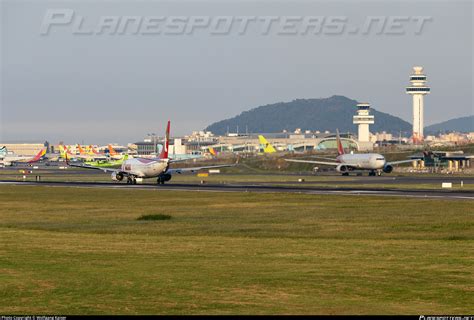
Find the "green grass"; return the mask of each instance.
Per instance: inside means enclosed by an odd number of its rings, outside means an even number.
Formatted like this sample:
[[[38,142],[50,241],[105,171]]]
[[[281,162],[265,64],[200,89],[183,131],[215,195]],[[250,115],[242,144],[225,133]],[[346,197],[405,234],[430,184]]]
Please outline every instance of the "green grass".
[[[0,313],[123,314],[353,314],[387,313],[432,314],[471,313],[474,299],[474,214],[471,201],[426,200],[384,197],[329,196],[290,194],[222,193],[200,192],[167,192],[156,190],[121,190],[49,187],[0,186]],[[172,219],[165,222],[136,220],[142,213],[171,215]]]

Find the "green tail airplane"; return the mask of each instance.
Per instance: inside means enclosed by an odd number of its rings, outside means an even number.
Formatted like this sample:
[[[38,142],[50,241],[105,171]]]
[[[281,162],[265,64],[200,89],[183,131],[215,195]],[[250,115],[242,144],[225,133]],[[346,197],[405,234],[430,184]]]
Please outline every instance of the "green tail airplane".
[[[121,158],[123,159],[115,160],[103,160],[89,161],[85,161],[84,164],[88,166],[93,166],[103,168],[113,168],[120,167],[124,161],[128,159],[128,155],[125,155]]]

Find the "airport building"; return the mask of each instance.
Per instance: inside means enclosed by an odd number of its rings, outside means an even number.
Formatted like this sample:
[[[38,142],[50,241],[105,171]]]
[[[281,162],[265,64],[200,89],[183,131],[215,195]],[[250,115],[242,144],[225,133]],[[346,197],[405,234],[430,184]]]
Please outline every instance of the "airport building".
[[[374,116],[370,114],[370,103],[358,103],[357,106],[357,114],[353,116],[353,124],[358,125],[358,135],[359,151],[368,151],[373,150],[373,144],[370,140],[370,136],[369,125],[374,123]]]
[[[337,149],[336,142],[336,133],[303,133],[299,132],[293,133],[284,132],[282,133],[262,133],[269,143],[273,145],[277,151],[303,152],[317,150]],[[248,135],[230,135],[217,137],[217,141],[211,146],[216,150],[220,152],[231,152],[254,153],[261,152],[263,148],[258,137],[260,134],[250,134]],[[358,150],[360,147],[354,136],[349,133],[340,133],[341,139],[344,146],[347,150]],[[206,150],[209,146],[202,146],[200,150]]]
[[[413,169],[418,170],[427,170],[433,172],[440,172],[455,173],[471,167],[471,163],[474,158],[474,155],[467,155],[462,151],[436,151],[432,152],[425,152],[422,154],[410,156],[414,159],[413,164]]]
[[[413,144],[419,144],[423,143],[424,137],[423,131],[424,127],[424,96],[430,93],[430,88],[425,85],[427,77],[423,73],[423,67],[415,66],[413,69],[413,73],[410,77],[411,85],[406,88],[406,93],[412,95],[413,106],[413,131],[412,138]]]

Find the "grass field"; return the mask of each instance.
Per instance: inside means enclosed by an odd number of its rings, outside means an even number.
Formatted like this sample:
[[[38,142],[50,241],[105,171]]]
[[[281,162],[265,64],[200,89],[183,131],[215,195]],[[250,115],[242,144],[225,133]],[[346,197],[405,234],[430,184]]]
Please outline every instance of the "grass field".
[[[328,314],[408,313],[413,314],[471,314],[474,300],[474,214],[471,201],[425,200],[388,197],[322,196],[294,194],[217,193],[203,192],[168,192],[153,190],[120,190],[52,187],[0,186],[0,313],[125,314]],[[138,220],[146,215],[170,215],[170,220]]]

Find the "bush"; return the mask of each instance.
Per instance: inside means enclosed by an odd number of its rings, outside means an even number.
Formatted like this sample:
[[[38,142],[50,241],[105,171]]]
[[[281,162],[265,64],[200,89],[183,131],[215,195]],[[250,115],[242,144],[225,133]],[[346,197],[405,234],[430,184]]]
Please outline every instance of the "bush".
[[[139,220],[143,220],[147,221],[154,220],[170,220],[171,218],[171,216],[170,215],[158,214],[154,214],[150,215],[143,215],[136,219]]]

